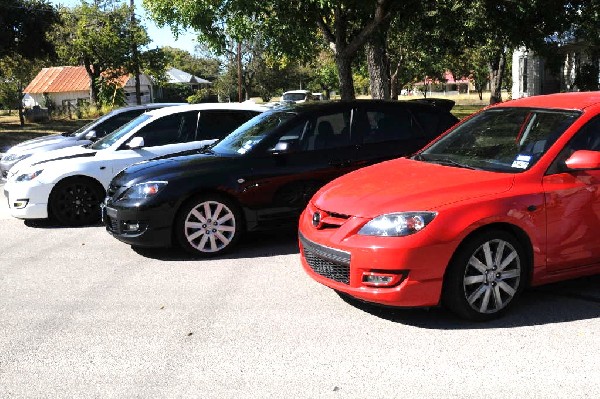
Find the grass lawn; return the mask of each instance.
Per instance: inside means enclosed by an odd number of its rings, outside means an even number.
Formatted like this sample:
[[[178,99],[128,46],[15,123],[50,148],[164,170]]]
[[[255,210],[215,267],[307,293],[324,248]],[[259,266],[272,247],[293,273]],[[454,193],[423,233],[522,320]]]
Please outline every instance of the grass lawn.
[[[25,126],[21,126],[19,120],[17,111],[13,111],[9,116],[7,112],[0,113],[0,152],[4,152],[9,148],[17,143],[43,135],[54,134],[59,134],[67,132],[72,132],[91,121],[83,119],[79,120],[60,119],[37,123],[26,123]]]

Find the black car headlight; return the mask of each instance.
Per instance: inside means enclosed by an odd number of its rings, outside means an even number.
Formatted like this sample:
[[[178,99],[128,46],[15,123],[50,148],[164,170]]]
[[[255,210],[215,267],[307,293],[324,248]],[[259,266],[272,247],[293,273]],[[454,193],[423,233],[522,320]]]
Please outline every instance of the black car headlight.
[[[159,193],[163,189],[167,186],[168,182],[166,181],[148,181],[150,182],[139,183],[132,186],[127,189],[119,198],[119,200],[140,200],[149,198],[153,197]]]

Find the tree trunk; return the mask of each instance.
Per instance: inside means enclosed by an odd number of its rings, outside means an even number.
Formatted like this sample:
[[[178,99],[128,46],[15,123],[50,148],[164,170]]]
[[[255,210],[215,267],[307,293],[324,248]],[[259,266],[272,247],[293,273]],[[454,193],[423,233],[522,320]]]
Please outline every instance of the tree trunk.
[[[387,46],[387,33],[386,29],[383,25],[379,30],[374,33],[367,42],[365,48],[369,75],[371,95],[373,99],[381,99],[390,100],[390,74],[389,61],[386,50]]]
[[[491,92],[490,99],[490,104],[502,102],[502,93],[501,95],[502,83],[504,77],[506,58],[505,50],[504,49],[498,53],[495,59],[491,60],[490,65],[491,76],[490,83],[490,88]]]
[[[135,29],[136,25],[135,12],[135,7],[134,0],[130,0],[130,9],[131,14],[130,18],[131,26],[131,45],[133,70],[135,82],[136,105],[142,105],[141,98],[140,75],[140,64],[139,57],[138,46],[135,40]]]
[[[84,66],[88,74],[90,81],[90,99],[93,104],[96,104],[98,101],[98,93],[99,89],[98,87],[98,83],[100,76],[99,69],[96,65],[92,65],[87,59],[84,59]]]
[[[366,44],[366,55],[369,73],[371,94],[374,99],[390,99],[391,90],[390,86],[391,80],[390,75],[389,58],[387,52],[387,34],[388,24],[384,24],[376,31],[375,31]]]
[[[23,92],[23,87],[21,83],[19,83],[18,91],[19,93],[18,98],[19,96],[18,107],[18,112],[21,128],[25,125],[24,115],[23,100],[24,95]],[[9,109],[9,113],[10,115],[10,111]]]
[[[341,100],[351,100],[355,99],[355,94],[353,80],[351,62],[352,64],[352,57],[344,57],[336,55],[335,60],[336,65],[338,70],[338,75],[340,88],[340,92]]]
[[[390,98],[396,100],[398,100],[399,96],[399,90],[398,92],[399,86],[398,81],[398,77],[401,65],[401,58],[396,65],[396,67],[390,78]]]

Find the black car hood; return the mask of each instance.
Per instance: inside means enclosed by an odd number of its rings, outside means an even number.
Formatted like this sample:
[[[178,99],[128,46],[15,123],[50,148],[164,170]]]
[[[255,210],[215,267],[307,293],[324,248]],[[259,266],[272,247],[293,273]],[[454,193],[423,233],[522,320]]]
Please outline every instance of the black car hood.
[[[177,178],[202,174],[212,171],[218,171],[232,165],[237,157],[225,157],[207,153],[197,154],[192,155],[169,157],[163,157],[134,164],[126,168],[117,175],[113,181],[119,185],[128,185],[131,183],[154,180],[170,180]]]

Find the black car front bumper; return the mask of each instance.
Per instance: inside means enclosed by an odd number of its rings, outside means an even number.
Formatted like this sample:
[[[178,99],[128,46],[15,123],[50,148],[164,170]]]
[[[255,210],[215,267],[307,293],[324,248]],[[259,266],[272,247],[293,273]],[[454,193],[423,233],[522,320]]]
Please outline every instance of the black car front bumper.
[[[173,224],[175,216],[175,211],[166,204],[153,208],[124,208],[115,206],[109,202],[105,202],[102,206],[102,220],[106,228],[107,232],[117,239],[132,246],[149,247],[169,247],[173,245]]]

